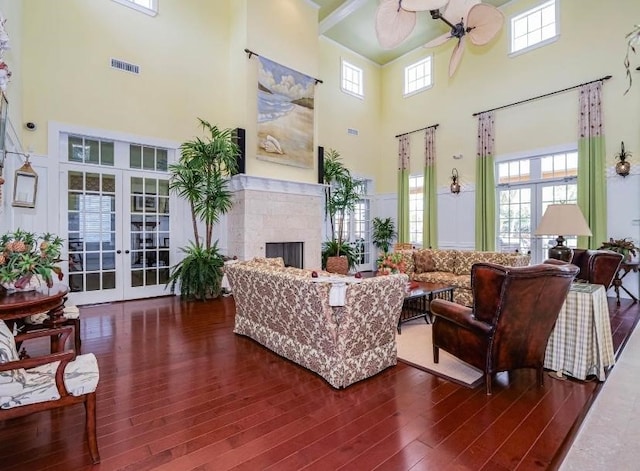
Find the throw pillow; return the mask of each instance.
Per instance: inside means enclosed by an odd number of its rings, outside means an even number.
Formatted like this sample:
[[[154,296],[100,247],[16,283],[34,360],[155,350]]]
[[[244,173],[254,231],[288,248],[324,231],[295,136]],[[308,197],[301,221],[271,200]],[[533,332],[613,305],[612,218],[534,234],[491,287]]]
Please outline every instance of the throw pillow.
[[[414,259],[415,269],[416,273],[420,273],[431,272],[435,271],[435,263],[433,259],[432,252],[429,250],[417,250],[414,254]]]

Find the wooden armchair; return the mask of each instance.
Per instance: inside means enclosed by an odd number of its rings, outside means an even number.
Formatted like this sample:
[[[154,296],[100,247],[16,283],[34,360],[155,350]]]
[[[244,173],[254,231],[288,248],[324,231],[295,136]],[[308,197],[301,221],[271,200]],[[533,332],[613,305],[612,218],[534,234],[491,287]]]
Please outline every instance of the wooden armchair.
[[[94,464],[100,462],[96,433],[96,388],[100,377],[96,357],[92,354],[77,355],[73,350],[62,350],[73,330],[71,326],[34,331],[14,336],[5,323],[0,319],[0,420],[5,420],[38,412],[80,403],[84,403],[86,414],[86,428],[90,455]],[[32,358],[20,358],[16,348],[16,341],[21,342],[44,337],[58,338],[51,344],[59,347],[49,354]]]
[[[545,350],[550,335],[573,280],[579,271],[578,267],[570,264],[557,265],[543,264],[524,267],[506,267],[491,263],[477,263],[472,266],[472,288],[474,301],[473,309],[441,299],[432,300],[430,309],[435,318],[432,330],[434,363],[438,363],[440,348],[483,371],[485,376],[486,392],[489,396],[492,391],[492,378],[495,373],[520,368],[536,368],[539,387],[543,385],[543,370]]]

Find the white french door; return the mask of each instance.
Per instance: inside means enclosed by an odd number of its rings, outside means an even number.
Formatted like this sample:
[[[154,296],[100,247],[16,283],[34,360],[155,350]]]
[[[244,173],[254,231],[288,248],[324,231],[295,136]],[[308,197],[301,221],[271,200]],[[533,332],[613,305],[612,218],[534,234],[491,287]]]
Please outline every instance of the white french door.
[[[577,200],[577,152],[564,152],[518,160],[497,163],[496,172],[498,179],[497,197],[498,211],[497,247],[499,251],[510,252],[518,250],[522,253],[531,252],[531,263],[540,263],[548,257],[548,249],[556,244],[555,237],[537,237],[533,234],[549,204],[575,204]],[[566,237],[567,246],[576,248],[577,237]]]
[[[155,171],[157,155],[161,155],[161,168],[166,169],[166,154],[153,153],[153,162],[144,169],[143,156],[148,148],[122,143],[115,143],[116,156],[119,148],[129,162],[137,169],[117,169],[109,157],[103,166],[102,154],[112,155],[113,145],[103,148],[104,141],[98,143],[100,158],[92,165],[87,165],[84,157],[82,163],[64,162],[60,168],[60,183],[66,194],[61,203],[61,220],[62,236],[66,241],[65,281],[70,287],[70,301],[75,304],[89,304],[164,295],[169,294],[166,286],[172,261],[171,256],[169,176],[165,171]],[[69,137],[69,148],[74,142],[87,150],[86,139]]]

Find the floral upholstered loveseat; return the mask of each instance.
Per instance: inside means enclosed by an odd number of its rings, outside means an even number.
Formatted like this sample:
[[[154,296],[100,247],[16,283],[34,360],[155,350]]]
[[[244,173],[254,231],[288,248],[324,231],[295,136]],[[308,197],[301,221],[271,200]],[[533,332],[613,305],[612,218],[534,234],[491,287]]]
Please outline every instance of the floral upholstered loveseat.
[[[491,262],[506,266],[527,266],[530,262],[530,256],[517,253],[510,253],[456,250],[450,249],[412,249],[395,251],[402,254],[406,268],[406,272],[412,280],[426,282],[443,283],[454,287],[454,301],[465,306],[473,306],[473,297],[471,287],[471,266],[478,262]]]
[[[260,262],[240,262],[225,267],[236,304],[235,333],[249,337],[276,353],[317,373],[335,388],[341,388],[374,375],[397,362],[395,332],[404,297],[404,289],[408,280],[405,274],[356,280],[345,276],[345,284],[337,282],[343,289],[342,305],[330,305],[330,293],[332,283],[322,276],[317,279],[311,277],[312,271],[283,266],[279,258],[277,264]]]

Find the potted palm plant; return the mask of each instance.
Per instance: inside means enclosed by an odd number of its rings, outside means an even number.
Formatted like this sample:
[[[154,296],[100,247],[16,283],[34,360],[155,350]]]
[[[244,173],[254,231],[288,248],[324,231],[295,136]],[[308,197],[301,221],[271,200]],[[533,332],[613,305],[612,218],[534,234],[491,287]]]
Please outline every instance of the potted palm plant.
[[[220,296],[221,291],[222,269],[225,261],[213,237],[213,226],[219,221],[220,217],[232,208],[232,195],[228,188],[229,177],[236,172],[239,149],[233,138],[232,129],[221,129],[199,118],[200,124],[208,136],[184,142],[181,146],[181,156],[178,162],[169,167],[171,173],[170,189],[189,203],[194,239],[186,248],[180,248],[186,255],[180,262],[171,268],[169,280],[171,292],[175,292],[176,285],[180,283],[180,295],[187,298],[204,299]],[[199,223],[204,226],[204,240],[200,233]]]
[[[387,254],[390,249],[391,243],[396,239],[397,235],[394,222],[390,217],[383,219],[376,217],[372,219],[372,225],[373,229],[372,234],[372,241],[375,247],[382,251],[383,254]]]
[[[325,204],[326,213],[330,221],[331,239],[323,244],[322,256],[323,268],[333,272],[346,274],[350,268],[355,268],[357,255],[352,245],[346,241],[345,225],[348,214],[354,210],[356,205],[362,197],[362,181],[352,176],[349,170],[342,161],[339,153],[332,148],[325,154],[324,167],[324,181],[326,185]]]

